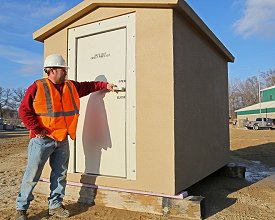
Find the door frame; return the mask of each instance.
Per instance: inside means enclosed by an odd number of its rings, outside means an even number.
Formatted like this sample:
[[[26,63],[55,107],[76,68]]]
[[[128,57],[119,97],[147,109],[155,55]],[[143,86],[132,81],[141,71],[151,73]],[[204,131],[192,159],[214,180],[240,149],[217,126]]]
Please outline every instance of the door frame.
[[[76,64],[77,59],[76,54],[76,46],[77,38],[83,37],[113,30],[122,28],[126,28],[126,45],[127,43],[126,50],[126,97],[126,126],[125,133],[126,141],[125,139],[126,147],[126,179],[132,180],[136,180],[136,78],[135,55],[136,34],[135,21],[136,23],[135,13],[128,14],[99,21],[81,26],[68,29],[68,66],[70,67],[68,71],[68,78],[77,81]],[[70,160],[69,164],[68,173],[76,173],[76,141],[69,139],[70,151]],[[91,173],[86,175],[92,175]],[[112,178],[118,178],[117,176]]]

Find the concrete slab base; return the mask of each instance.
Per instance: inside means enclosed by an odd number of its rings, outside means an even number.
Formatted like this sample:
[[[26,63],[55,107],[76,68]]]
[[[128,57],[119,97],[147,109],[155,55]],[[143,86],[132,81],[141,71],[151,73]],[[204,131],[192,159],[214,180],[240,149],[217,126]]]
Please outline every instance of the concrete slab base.
[[[175,196],[155,195],[147,194],[140,192],[129,192],[118,189],[117,192],[114,188],[112,189],[104,189],[96,187],[92,185],[77,185],[69,182],[67,183],[65,199],[90,204],[132,211],[142,212],[160,215],[169,216],[186,219],[204,219],[204,197],[198,196],[188,196],[186,191],[179,195]],[[49,182],[45,181],[39,181],[33,192],[42,194],[49,195]]]

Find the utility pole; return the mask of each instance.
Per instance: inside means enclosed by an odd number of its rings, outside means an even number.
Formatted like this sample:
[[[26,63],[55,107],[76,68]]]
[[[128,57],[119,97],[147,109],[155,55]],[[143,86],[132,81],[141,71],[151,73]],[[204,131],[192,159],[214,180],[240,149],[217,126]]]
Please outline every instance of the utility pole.
[[[259,91],[258,97],[259,95],[259,100],[260,114],[260,119],[261,117],[261,93],[260,78],[260,68],[258,71],[258,91],[259,89],[258,93]]]

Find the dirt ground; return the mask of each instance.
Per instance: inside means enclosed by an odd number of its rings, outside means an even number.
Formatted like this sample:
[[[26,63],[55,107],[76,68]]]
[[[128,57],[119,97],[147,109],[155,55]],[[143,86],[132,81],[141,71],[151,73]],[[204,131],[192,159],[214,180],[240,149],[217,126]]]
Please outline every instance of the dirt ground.
[[[214,173],[191,187],[187,190],[190,195],[200,195],[205,197],[205,205],[206,219],[213,220],[220,220],[224,219],[229,220],[241,219],[270,220],[275,219],[275,130],[267,131],[269,130],[258,131],[235,128],[230,128],[231,154],[231,161],[239,165],[245,166],[247,170],[245,179],[231,178],[218,172]],[[15,215],[15,200],[19,190],[21,180],[27,161],[27,151],[28,137],[26,132],[8,132],[0,131],[0,215],[0,219],[14,219]],[[144,220],[148,219],[152,220],[175,219],[150,214],[126,211],[97,206],[91,206],[76,203],[71,201],[65,201],[65,206],[72,212],[72,216],[68,219],[97,219],[110,220],[115,219],[119,220],[128,219]],[[33,220],[40,219],[56,219],[47,217],[47,196],[35,195],[35,199],[32,203],[28,213],[29,219]]]

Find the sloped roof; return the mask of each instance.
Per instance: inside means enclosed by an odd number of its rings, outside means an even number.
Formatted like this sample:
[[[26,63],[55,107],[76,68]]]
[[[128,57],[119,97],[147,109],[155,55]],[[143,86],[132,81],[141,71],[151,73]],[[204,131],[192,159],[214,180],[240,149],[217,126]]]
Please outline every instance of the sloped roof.
[[[42,42],[50,36],[72,23],[88,13],[100,7],[133,7],[156,8],[172,8],[177,10],[181,13],[188,17],[193,24],[198,27],[198,28],[210,41],[216,45],[219,50],[225,55],[226,59],[230,62],[234,62],[234,57],[205,24],[199,17],[184,0],[85,0],[73,8],[63,14],[54,20],[33,33],[33,38],[38,41]]]
[[[275,86],[273,86],[263,89],[260,90],[262,91],[266,91],[267,90],[274,89],[275,87]]]
[[[247,111],[254,110],[259,110],[260,108],[263,109],[271,108],[275,108],[275,101],[271,101],[267,102],[264,102],[255,104],[241,109],[234,111],[237,112]]]

